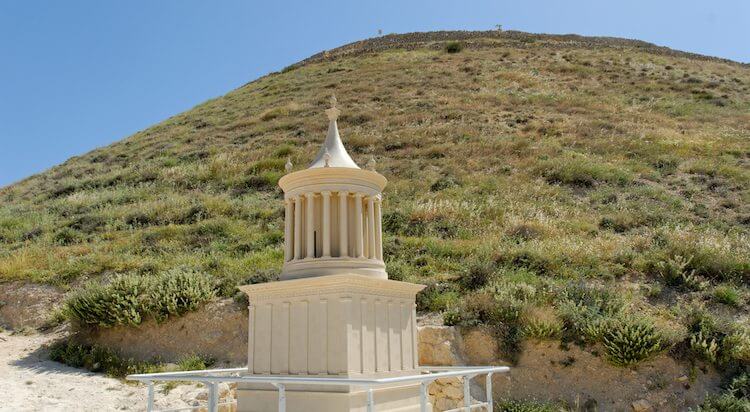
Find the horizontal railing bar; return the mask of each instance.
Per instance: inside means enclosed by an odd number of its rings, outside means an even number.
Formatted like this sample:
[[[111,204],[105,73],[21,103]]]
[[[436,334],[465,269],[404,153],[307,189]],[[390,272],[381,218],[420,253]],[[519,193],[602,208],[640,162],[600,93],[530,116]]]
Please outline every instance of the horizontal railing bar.
[[[396,383],[430,381],[441,378],[483,374],[490,373],[501,373],[509,371],[509,367],[501,366],[494,367],[467,367],[448,370],[441,372],[384,378],[372,379],[335,378],[325,377],[303,377],[270,375],[222,376],[207,376],[206,373],[221,373],[217,372],[202,371],[198,374],[192,375],[168,373],[129,375],[125,379],[145,382],[152,381],[199,381],[211,383],[216,382],[234,382],[284,384],[338,385],[361,386],[375,386]]]
[[[152,377],[169,376],[192,375],[206,374],[227,373],[231,373],[246,372],[249,370],[245,367],[246,368],[237,368],[215,369],[194,370],[186,371],[164,372],[155,373],[149,374],[137,374],[129,375],[125,378],[130,380],[131,376],[134,380],[141,380],[140,378]],[[158,379],[150,379],[153,380],[160,380]]]
[[[205,409],[207,405],[199,405],[197,406],[188,406],[179,408],[169,409],[161,409],[157,412],[176,412],[190,410],[194,410]],[[232,401],[222,402],[217,404],[217,406],[219,406],[232,405],[237,403],[236,399]]]
[[[469,406],[469,409],[475,409],[475,408],[488,406],[488,402],[478,402],[480,403],[475,403]],[[461,412],[466,410],[467,409],[464,405],[464,407],[461,407],[453,409],[442,411],[445,412]]]

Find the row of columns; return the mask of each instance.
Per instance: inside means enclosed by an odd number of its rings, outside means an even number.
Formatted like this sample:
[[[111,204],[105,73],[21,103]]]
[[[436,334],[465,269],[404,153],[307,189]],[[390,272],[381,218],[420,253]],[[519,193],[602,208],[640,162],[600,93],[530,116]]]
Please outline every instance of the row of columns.
[[[332,192],[324,191],[319,193],[311,192],[299,195],[295,195],[285,199],[285,261],[315,258],[315,197],[322,197],[321,225],[322,257],[327,258],[332,256],[331,250],[332,236],[331,204]],[[375,259],[382,260],[381,195],[368,196],[361,193],[353,193],[354,203],[354,256],[350,257]],[[337,192],[339,203],[338,207],[339,257],[349,257],[349,192]],[[304,250],[302,242],[303,230],[302,220],[303,216],[303,197],[305,201]],[[367,219],[365,228],[365,216],[363,212],[365,200],[366,204]]]

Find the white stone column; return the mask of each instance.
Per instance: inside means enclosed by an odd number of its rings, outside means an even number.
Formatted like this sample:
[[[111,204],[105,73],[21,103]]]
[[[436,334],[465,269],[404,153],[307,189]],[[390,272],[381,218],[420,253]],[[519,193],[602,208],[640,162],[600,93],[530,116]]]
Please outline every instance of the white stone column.
[[[375,225],[376,247],[376,258],[379,260],[383,260],[383,254],[382,231],[382,211],[381,207],[382,201],[382,195],[376,196],[375,209]]]
[[[314,202],[315,194],[312,192],[305,194],[307,203],[306,214],[306,258],[314,258],[315,254],[314,225]]]
[[[293,241],[294,245],[294,259],[301,259],[302,257],[302,198],[298,195],[294,195],[294,220],[293,224],[294,228],[294,237]]]
[[[339,257],[348,257],[348,192],[339,192]]]
[[[284,261],[287,262],[292,259],[293,248],[292,227],[292,212],[293,204],[291,199],[285,198],[284,202],[285,208],[285,226],[284,237],[285,241],[284,256]]]
[[[323,199],[322,222],[322,257],[331,257],[331,238],[330,233],[331,229],[330,208],[330,200],[331,192],[327,191],[323,191],[321,194]]]
[[[367,257],[371,259],[376,259],[376,245],[375,226],[374,222],[375,218],[374,209],[374,196],[369,196],[368,199],[367,211],[368,213],[368,228],[367,232],[368,236],[368,249]]]
[[[355,196],[355,256],[358,258],[364,258],[363,235],[363,224],[362,197],[362,193],[355,193],[354,198]]]

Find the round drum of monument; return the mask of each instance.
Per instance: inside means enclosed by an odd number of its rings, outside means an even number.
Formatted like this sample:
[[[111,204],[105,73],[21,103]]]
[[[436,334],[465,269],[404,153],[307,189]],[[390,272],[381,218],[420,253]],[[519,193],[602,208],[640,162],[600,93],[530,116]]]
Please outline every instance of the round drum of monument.
[[[344,147],[338,131],[337,120],[340,111],[336,108],[335,104],[326,111],[329,121],[327,137],[315,159],[307,169],[293,172],[291,163],[287,162],[288,174],[280,179],[279,184],[285,195],[285,256],[281,276],[281,280],[340,274],[355,274],[387,279],[382,250],[382,237],[381,210],[382,192],[388,180],[373,170],[364,170],[355,163]],[[372,160],[368,165],[372,169],[375,165]]]

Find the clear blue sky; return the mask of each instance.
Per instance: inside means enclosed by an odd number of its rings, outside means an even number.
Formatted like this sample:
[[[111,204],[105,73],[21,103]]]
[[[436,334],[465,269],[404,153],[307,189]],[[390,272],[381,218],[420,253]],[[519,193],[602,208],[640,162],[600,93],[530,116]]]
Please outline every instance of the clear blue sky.
[[[304,1],[110,0],[68,1],[2,0],[0,7],[0,187],[42,171],[69,158],[120,139],[265,74],[277,70],[317,52],[376,35],[379,28],[385,33],[454,29],[485,30],[500,24],[506,29],[546,33],[572,33],[635,38],[678,49],[750,62],[750,2],[745,0],[683,1],[632,0],[626,1],[534,1],[432,0],[428,1],[382,0],[322,2]]]

